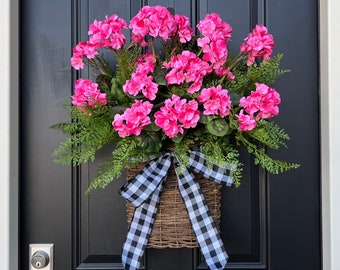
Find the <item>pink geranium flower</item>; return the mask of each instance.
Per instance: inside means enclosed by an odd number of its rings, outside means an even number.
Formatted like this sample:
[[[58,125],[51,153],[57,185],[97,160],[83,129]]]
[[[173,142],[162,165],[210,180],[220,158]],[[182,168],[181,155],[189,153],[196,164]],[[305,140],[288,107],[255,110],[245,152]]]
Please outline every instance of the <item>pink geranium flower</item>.
[[[190,100],[189,102],[184,104],[182,108],[181,112],[178,116],[178,119],[180,123],[182,123],[183,128],[187,128],[185,129],[191,128],[195,128],[200,117],[200,113],[198,109],[198,105],[196,101],[194,100]]]
[[[141,91],[143,95],[150,100],[154,100],[158,91],[158,84],[154,82],[153,81],[153,77],[151,76],[145,76],[145,74],[135,72],[135,73],[132,74],[131,79],[126,81],[126,82],[123,86],[123,91],[133,96],[137,96]]]
[[[170,13],[167,8],[158,5],[156,6],[145,6],[131,19],[129,27],[132,29],[132,38],[135,42],[139,43],[143,46],[146,46],[148,44],[144,41],[145,36],[149,35],[153,37],[158,37],[158,36],[164,40],[168,39],[172,36],[176,29],[176,26],[174,18]]]
[[[239,114],[236,114],[236,116],[238,120],[239,126],[239,130],[244,131],[249,131],[255,128],[256,126],[256,122],[254,118],[250,115],[244,114],[244,110],[241,110]]]
[[[214,87],[206,88],[202,89],[200,96],[198,97],[198,101],[202,103],[203,103],[204,109],[203,114],[206,115],[219,115],[223,118],[228,115],[229,115],[231,108],[231,100],[228,94],[228,90],[224,89],[223,90],[221,85],[216,86],[218,87]]]
[[[211,13],[206,15],[204,19],[197,25],[198,30],[200,31],[203,36],[202,38],[198,38],[197,42],[198,46],[202,48],[204,53],[203,60],[210,62],[217,75],[222,76],[225,74],[224,69],[221,69],[225,62],[227,58],[228,54],[227,48],[227,44],[230,39],[232,32],[231,26],[227,23],[222,21],[219,15],[215,13]]]
[[[191,94],[196,92],[200,90],[204,76],[211,73],[212,69],[208,63],[204,61],[199,58],[193,53],[189,51],[183,51],[181,54],[172,56],[169,62],[164,62],[163,66],[167,69],[171,70],[166,74],[165,78],[166,78],[168,84],[181,84],[184,82],[190,83],[194,83],[188,88],[188,92]]]
[[[77,57],[73,56],[72,58],[71,56],[71,65],[74,69],[79,70],[84,68],[84,64],[83,59],[82,57]]]
[[[242,97],[240,100],[240,105],[245,108],[245,110],[248,114],[252,115],[256,114],[256,120],[270,118],[274,116],[278,115],[279,111],[278,105],[279,105],[281,101],[279,93],[275,89],[271,88],[264,84],[256,83],[256,90],[251,92],[248,97]]]
[[[86,111],[88,106],[95,108],[107,104],[106,95],[106,93],[101,93],[99,89],[98,88],[98,84],[93,82],[90,80],[82,79],[80,79],[76,81],[75,86],[75,92],[73,96],[72,97],[72,104],[73,106],[81,108],[84,112]]]
[[[90,36],[89,42],[98,46],[102,48],[106,47],[110,47],[116,50],[120,48],[125,44],[126,40],[125,36],[122,32],[122,30],[127,28],[126,22],[121,18],[114,14],[110,17],[106,16],[104,21],[99,21],[96,20],[90,25],[88,33]]]
[[[147,78],[146,76],[144,83],[144,87],[140,90],[142,90],[142,94],[148,99],[151,100],[155,100],[157,92],[158,92],[158,84],[154,82],[153,81],[153,77],[149,76]]]
[[[201,20],[197,26],[198,30],[200,31],[203,36],[207,37],[211,40],[215,40],[221,38],[226,40],[227,41],[229,40],[231,36],[232,30],[231,26],[220,18],[219,14],[215,13],[210,13],[212,14],[207,14],[203,20]]]
[[[106,47],[111,48],[116,50],[121,48],[125,44],[126,40],[122,30],[128,26],[125,21],[114,14],[110,17],[106,16],[104,21],[99,21],[95,20],[89,27],[88,33],[90,37],[89,36],[89,41],[81,41],[74,47],[73,51],[73,55],[71,59],[71,66],[77,70],[84,68],[83,57],[87,57],[88,59],[92,59],[98,55],[98,48],[102,48]]]
[[[184,134],[184,128],[192,128],[196,126],[199,119],[199,114],[198,105],[196,101],[192,100],[187,103],[185,99],[180,99],[180,97],[176,95],[172,95],[171,99],[166,99],[162,108],[161,106],[160,111],[155,113],[155,124],[161,128],[166,135],[170,138],[176,137],[179,133]]]
[[[132,134],[138,136],[140,135],[145,126],[149,125],[151,122],[149,115],[153,106],[150,102],[146,101],[144,102],[140,100],[136,100],[132,107],[125,110],[123,115],[116,114],[112,123],[113,127],[118,133],[119,137],[126,137],[132,135]]]
[[[262,25],[256,25],[252,32],[248,34],[248,36],[244,39],[244,43],[240,47],[241,52],[247,53],[247,64],[248,66],[252,65],[255,61],[255,57],[266,60],[270,59],[272,53],[272,49],[275,45],[273,37],[271,34],[267,34],[267,28]]]
[[[86,57],[89,59],[93,58],[98,55],[98,51],[97,50],[98,48],[99,47],[94,44],[87,42],[81,41],[83,42],[79,42],[73,49],[73,55],[71,59],[71,65],[77,70],[84,68],[83,57],[87,56]]]
[[[126,81],[126,82],[123,86],[123,91],[133,96],[137,96],[141,91],[144,96],[150,100],[154,100],[158,91],[158,84],[153,81],[153,77],[148,74],[154,71],[155,64],[156,60],[154,56],[148,52],[146,54],[139,57],[136,63],[136,71],[131,75],[131,79]]]
[[[190,26],[190,20],[185,16],[181,14],[182,15],[177,15],[177,13],[174,17],[175,25],[177,29],[177,33],[180,39],[180,42],[183,43],[190,41],[193,35],[193,30]]]
[[[137,59],[136,64],[136,72],[142,73],[145,74],[149,74],[149,73],[154,71],[156,60],[156,58],[149,52],[151,51],[146,51],[145,54],[142,55]]]

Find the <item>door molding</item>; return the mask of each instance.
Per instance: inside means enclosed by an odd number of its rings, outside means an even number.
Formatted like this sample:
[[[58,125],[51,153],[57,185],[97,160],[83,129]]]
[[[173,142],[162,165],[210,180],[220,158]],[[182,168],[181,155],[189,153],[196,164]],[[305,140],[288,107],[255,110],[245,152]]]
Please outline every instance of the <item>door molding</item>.
[[[338,51],[338,45],[340,41],[340,19],[336,11],[340,9],[340,3],[336,0],[329,0],[325,1],[319,1],[319,23],[320,51],[319,55],[320,59],[320,109],[321,149],[321,173],[322,215],[323,261],[323,269],[329,269],[334,270],[340,268],[340,259],[338,255],[340,252],[340,213],[336,209],[340,203],[340,198],[338,195],[340,191],[340,184],[339,180],[340,172],[340,144],[338,139],[340,131],[340,124],[337,118],[340,114],[340,98],[338,88],[338,78],[340,69],[338,64],[340,60],[340,55]]]
[[[18,119],[19,111],[19,100],[18,96],[19,90],[19,53],[18,49],[19,39],[19,0],[5,0],[1,2],[0,17],[0,25],[2,25],[2,37],[4,42],[0,43],[1,56],[0,75],[0,88],[2,103],[0,106],[1,129],[0,134],[1,147],[0,156],[0,177],[1,181],[0,196],[0,215],[1,219],[0,226],[0,269],[9,270],[19,270],[18,261],[18,213],[19,209],[18,205],[18,194],[19,188],[18,183],[19,175],[18,156],[19,144],[18,137],[19,123]]]
[[[336,205],[340,205],[340,197],[334,195],[340,193],[340,183],[337,179],[340,175],[340,166],[336,166],[340,161],[340,144],[337,139],[340,129],[340,123],[336,118],[340,113],[340,96],[337,92],[340,56],[337,49],[340,39],[340,18],[336,12],[340,7],[338,0],[324,0],[319,3],[320,47],[320,124],[321,132],[322,208],[323,245],[323,269],[335,270],[340,268],[340,257],[335,255],[340,253],[340,213],[336,213]],[[1,146],[0,157],[0,177],[2,185],[0,191],[0,213],[2,220],[0,224],[0,268],[6,270],[18,270],[18,194],[19,190],[18,181],[19,168],[18,163],[18,145],[19,123],[18,119],[19,105],[18,93],[19,69],[18,59],[19,55],[18,47],[19,35],[18,31],[19,23],[19,0],[3,0],[0,12],[0,22],[3,27],[2,37],[8,42],[0,42],[0,50],[2,54],[2,63],[0,67],[0,82],[2,101],[0,108],[1,122],[2,129],[0,135]]]

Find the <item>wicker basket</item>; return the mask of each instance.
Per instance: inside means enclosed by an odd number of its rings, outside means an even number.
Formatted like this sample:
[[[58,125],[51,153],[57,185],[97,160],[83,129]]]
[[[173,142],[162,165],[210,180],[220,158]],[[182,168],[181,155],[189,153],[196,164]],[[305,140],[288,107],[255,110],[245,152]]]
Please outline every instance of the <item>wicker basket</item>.
[[[161,195],[159,208],[155,220],[151,236],[150,236],[147,248],[194,248],[199,246],[192,230],[190,221],[183,201],[178,189],[177,178],[173,165],[169,170],[167,179],[163,191]],[[202,177],[200,174],[194,174],[199,183],[211,214],[219,231],[219,229],[221,210],[221,185],[215,183]],[[143,169],[144,165],[140,164],[128,169],[127,176],[127,180],[132,178]],[[128,225],[130,225],[134,211],[134,207],[127,201],[127,215]]]

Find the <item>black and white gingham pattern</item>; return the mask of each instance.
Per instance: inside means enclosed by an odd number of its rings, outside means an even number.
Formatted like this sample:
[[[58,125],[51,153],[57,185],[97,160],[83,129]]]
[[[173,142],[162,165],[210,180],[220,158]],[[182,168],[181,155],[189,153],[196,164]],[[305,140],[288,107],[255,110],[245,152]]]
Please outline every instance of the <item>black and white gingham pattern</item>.
[[[170,153],[167,153],[151,161],[150,161],[142,171],[130,181],[125,184],[119,191],[120,195],[131,202],[135,207],[139,206],[151,197],[151,196],[154,191],[166,177],[169,169],[171,165],[171,157]]]
[[[199,185],[195,179],[193,174],[188,171],[189,170],[184,169],[181,174],[178,174],[176,169],[177,176],[179,181],[179,189],[184,202],[186,206],[191,224],[201,251],[205,259],[207,264],[211,270],[222,270],[227,263],[228,257],[223,244],[208,208]]]
[[[163,185],[173,157],[174,163],[177,164],[177,159],[173,153],[167,153],[152,161],[138,174],[121,188],[120,193],[123,197],[130,201],[136,208],[123,248],[122,255],[122,261],[126,270],[136,270],[140,268],[143,254],[147,245],[148,239],[151,234],[153,224],[160,200],[159,196],[163,189]],[[192,173],[185,169],[179,173],[176,165],[175,167],[181,195],[185,203],[191,223],[202,253],[206,260],[208,267],[212,270],[218,270],[223,269],[227,262],[228,256],[224,248],[223,244],[209,211],[200,188]],[[233,182],[231,173],[233,167],[223,168],[214,165],[210,171],[205,164],[204,154],[196,151],[193,151],[190,156],[190,168],[197,172],[202,174],[207,178],[221,184],[231,185]]]
[[[150,236],[151,235],[152,227],[157,212],[160,199],[160,194],[163,189],[163,182],[155,189],[150,199],[135,209],[134,215],[129,229],[128,231],[126,240],[123,246],[122,255],[122,261],[123,265],[126,270],[138,270],[141,266],[141,261]]]
[[[197,173],[198,173],[202,174],[205,178],[209,179],[217,183],[222,184],[229,186],[231,186],[232,185],[234,181],[232,177],[232,173],[234,168],[233,165],[229,165],[225,167],[221,167],[216,165],[212,165],[212,167],[208,168],[206,164],[204,154],[198,151],[192,151],[189,157],[189,160],[190,168]]]

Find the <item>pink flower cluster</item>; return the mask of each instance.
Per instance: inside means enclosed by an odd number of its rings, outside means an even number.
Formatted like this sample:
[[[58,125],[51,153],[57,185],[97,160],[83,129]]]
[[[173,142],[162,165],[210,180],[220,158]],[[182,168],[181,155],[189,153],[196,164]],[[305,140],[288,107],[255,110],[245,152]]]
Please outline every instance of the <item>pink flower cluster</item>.
[[[116,114],[112,123],[114,128],[118,133],[120,137],[125,137],[133,134],[137,136],[140,135],[144,127],[151,123],[149,115],[153,106],[150,102],[146,101],[144,102],[140,100],[136,100],[132,107],[125,110],[123,115]]]
[[[256,83],[256,90],[251,92],[251,94],[247,97],[242,97],[240,100],[240,104],[245,110],[245,112],[249,114],[245,116],[243,109],[241,110],[239,115],[235,115],[238,117],[239,125],[240,130],[249,130],[253,129],[256,125],[256,121],[260,119],[265,119],[270,118],[279,114],[279,110],[278,106],[281,101],[279,93],[275,89],[271,88],[264,84]]]
[[[98,50],[97,52],[98,47],[97,45],[89,43],[90,42],[81,41],[83,42],[79,42],[73,49],[73,55],[71,59],[71,66],[77,70],[82,69],[83,69],[84,65],[83,58],[85,56],[89,59],[93,58],[98,55]]]
[[[265,26],[261,25],[256,25],[252,32],[248,34],[248,35],[244,40],[245,43],[241,44],[240,48],[241,52],[247,53],[248,56],[247,63],[248,66],[252,65],[255,61],[255,57],[261,58],[262,59],[267,60],[269,59],[271,54],[272,54],[272,49],[275,45],[273,37],[271,34],[267,34],[267,29]]]
[[[203,114],[206,115],[219,115],[223,118],[228,115],[229,115],[231,108],[231,100],[228,94],[228,90],[224,89],[223,90],[221,85],[216,86],[218,87],[214,87],[206,88],[202,89],[200,96],[198,97],[198,101],[202,103],[203,103],[204,109]]]
[[[180,97],[176,95],[172,95],[171,99],[166,99],[164,103],[165,106],[161,107],[159,111],[155,113],[155,124],[161,128],[166,135],[170,138],[176,137],[179,133],[183,134],[185,129],[192,128],[196,127],[199,117],[200,113],[198,109],[198,103],[194,100],[190,100],[188,103],[186,99],[180,99]]]
[[[188,90],[189,93],[192,94],[200,90],[203,80],[204,76],[212,72],[212,69],[208,63],[204,61],[199,58],[193,53],[189,51],[183,51],[181,54],[172,56],[169,62],[164,62],[163,66],[167,69],[171,69],[165,76],[168,84],[182,84],[183,82],[192,83],[189,87]]]
[[[82,69],[84,65],[83,60],[85,56],[90,59],[95,57],[98,53],[98,48],[102,48],[106,47],[115,49],[116,50],[121,48],[125,43],[126,39],[122,31],[123,28],[127,28],[127,25],[125,21],[114,14],[109,18],[107,15],[105,20],[99,21],[96,20],[90,25],[88,33],[90,36],[89,41],[83,41],[77,44],[73,51],[73,55],[71,59],[71,64],[76,70]]]
[[[178,15],[174,16],[164,7],[159,5],[155,6],[144,6],[130,22],[129,26],[132,30],[132,38],[135,42],[139,43],[143,46],[147,46],[149,44],[144,40],[145,36],[149,35],[152,37],[159,37],[166,40],[178,33],[180,38],[180,42],[184,43],[190,40],[193,34],[193,31],[190,27],[189,19],[183,15]]]
[[[81,107],[85,109],[86,106],[88,105],[93,108],[96,108],[101,105],[106,105],[107,103],[106,97],[106,93],[101,93],[99,89],[98,88],[98,83],[94,83],[90,80],[80,79],[76,81],[75,86],[75,93],[72,97],[72,104],[77,107]]]
[[[190,41],[193,35],[193,30],[190,26],[190,22],[188,18],[185,16],[181,14],[179,15],[176,14],[174,17],[176,27],[176,31],[180,39],[180,42],[183,43]]]
[[[210,13],[196,25],[201,35],[197,40],[197,45],[202,49],[197,54],[186,49],[177,55],[177,46],[166,52],[171,54],[170,60],[164,62],[162,68],[166,69],[165,79],[172,96],[164,101],[161,108],[154,115],[155,123],[169,138],[173,138],[180,134],[184,134],[185,129],[195,128],[200,118],[199,102],[204,115],[212,115],[224,118],[231,114],[232,104],[228,91],[222,88],[222,81],[226,78],[230,80],[234,79],[233,69],[239,61],[247,58],[247,66],[253,65],[256,57],[261,59],[268,60],[275,45],[272,35],[268,34],[265,26],[257,25],[240,46],[240,55],[231,62],[229,67],[225,66],[228,55],[227,45],[231,37],[232,29],[228,23],[222,21],[221,17],[215,13]],[[164,95],[157,96],[159,87],[153,77],[157,63],[161,63],[162,59],[157,56],[156,50],[152,41],[152,54],[148,51],[140,56],[135,63],[136,69],[122,87],[125,94],[136,97],[134,104],[121,115],[116,114],[112,123],[113,127],[122,138],[131,135],[140,135],[145,126],[151,123],[150,114],[154,106],[151,102],[156,100],[157,104],[162,102]],[[130,22],[129,26],[132,31],[132,40],[142,46],[149,46],[145,39],[147,35],[153,38],[159,37],[165,41],[172,37],[171,45],[178,46],[177,42],[185,43],[191,40],[193,36],[193,30],[187,17],[183,15],[173,15],[164,7],[158,6],[144,6]],[[100,21],[95,20],[89,27],[89,40],[80,42],[74,47],[71,63],[75,69],[83,69],[85,56],[90,65],[96,66],[96,62],[91,60],[99,54],[98,49],[103,48],[117,50],[122,49],[126,41],[123,30],[127,28],[126,22],[115,14],[110,17],[106,16],[104,20]],[[256,83],[256,90],[251,92],[249,96],[240,99],[239,112],[235,115],[239,124],[239,131],[249,131],[256,127],[257,121],[275,116],[279,114],[280,95],[273,89],[264,84]],[[75,85],[75,93],[72,97],[72,104],[81,109],[84,113],[91,114],[91,109],[107,104],[106,94],[99,91],[98,84],[89,80],[79,79]],[[202,89],[204,78],[213,72],[218,76],[224,76],[221,80],[221,84]],[[195,99],[189,100],[175,95],[171,85],[181,85],[188,88],[187,92]]]
[[[153,81],[153,77],[147,74],[154,71],[156,59],[149,51],[147,53],[139,57],[136,63],[136,71],[132,74],[131,79],[126,81],[126,82],[123,86],[123,91],[131,95],[136,96],[141,92],[142,92],[144,96],[150,100],[154,100],[158,91],[158,84]]]
[[[255,128],[256,126],[256,122],[252,115],[250,115],[244,114],[244,110],[242,109],[241,109],[239,114],[238,115],[236,114],[237,119],[238,117],[239,129],[242,131],[249,131]]]
[[[223,76],[227,73],[227,69],[223,66],[227,58],[228,53],[227,48],[227,44],[231,36],[232,32],[231,26],[227,23],[222,21],[219,15],[215,13],[211,13],[206,15],[204,19],[197,25],[198,30],[200,31],[204,38],[198,38],[197,42],[198,46],[202,48],[204,53],[203,60],[210,62],[217,75]]]
[[[99,48],[110,47],[116,50],[121,48],[125,43],[126,39],[122,31],[123,28],[127,28],[127,25],[125,21],[114,14],[109,19],[107,15],[105,20],[99,21],[96,20],[90,25],[88,33],[90,36],[89,43],[93,44],[97,44]]]

